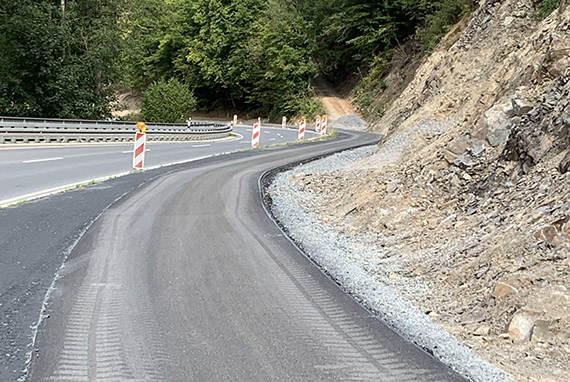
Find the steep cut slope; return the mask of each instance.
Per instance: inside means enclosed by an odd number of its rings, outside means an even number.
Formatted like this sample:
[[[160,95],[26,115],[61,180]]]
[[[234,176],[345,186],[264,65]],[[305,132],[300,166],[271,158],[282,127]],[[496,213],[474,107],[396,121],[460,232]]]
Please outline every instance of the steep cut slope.
[[[348,168],[328,173],[306,173],[297,175],[293,180],[304,192],[320,194],[323,198],[316,214],[348,236],[362,236],[362,241],[377,248],[382,266],[367,270],[381,281],[393,286],[439,323],[486,359],[519,381],[567,381],[570,370],[570,125],[570,0],[562,0],[559,10],[538,24],[534,2],[527,0],[484,0],[458,40],[449,47],[443,42],[419,68],[414,79],[373,129],[387,135],[374,153]]]

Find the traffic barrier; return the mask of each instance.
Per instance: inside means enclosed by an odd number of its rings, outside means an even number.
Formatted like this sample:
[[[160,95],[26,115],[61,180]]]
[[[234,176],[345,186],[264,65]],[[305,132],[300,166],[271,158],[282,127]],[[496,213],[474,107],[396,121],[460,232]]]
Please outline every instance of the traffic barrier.
[[[301,117],[301,122],[299,126],[298,139],[300,141],[304,140],[306,127],[306,119],[303,115],[303,117]]]
[[[282,122],[281,126],[283,129],[287,128],[287,117],[285,116],[282,117]]]
[[[318,115],[316,117],[315,127],[315,131],[318,133],[320,133],[321,129],[321,117],[322,116]]]
[[[43,143],[92,142],[128,142],[133,141],[133,130],[134,122],[81,120],[49,119],[10,117],[0,117],[0,144],[7,143]],[[231,134],[233,128],[229,124],[201,121],[190,121],[190,126],[183,124],[151,123],[147,124],[147,140],[152,141],[187,141],[225,138]]]
[[[136,126],[137,130],[135,137],[134,149],[133,162],[133,169],[143,169],[144,167],[145,150],[146,136],[146,125],[142,122],[138,122]]]
[[[258,118],[258,121],[253,125],[252,134],[252,147],[256,148],[259,147],[261,128],[260,118]]]
[[[327,131],[327,116],[323,114],[321,124],[321,128],[320,132],[321,136],[322,136],[326,135]]]

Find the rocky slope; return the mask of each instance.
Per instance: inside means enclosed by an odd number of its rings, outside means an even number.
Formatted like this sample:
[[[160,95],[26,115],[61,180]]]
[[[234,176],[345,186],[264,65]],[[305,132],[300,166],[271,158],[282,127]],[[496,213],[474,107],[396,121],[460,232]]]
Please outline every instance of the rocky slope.
[[[373,129],[386,135],[373,154],[346,168],[330,172],[299,172],[290,179],[298,189],[309,195],[319,195],[319,203],[305,204],[305,208],[348,236],[361,238],[361,242],[377,250],[378,262],[366,271],[382,282],[395,288],[424,312],[484,358],[518,381],[567,381],[570,374],[570,33],[570,0],[563,0],[558,10],[540,24],[536,20],[536,3],[528,0],[484,0],[460,36],[443,42],[418,69],[414,78]]]

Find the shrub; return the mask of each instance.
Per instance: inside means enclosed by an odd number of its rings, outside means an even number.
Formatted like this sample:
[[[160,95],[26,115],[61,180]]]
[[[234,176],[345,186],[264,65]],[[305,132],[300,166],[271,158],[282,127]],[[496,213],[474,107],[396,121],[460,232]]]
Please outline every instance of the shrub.
[[[177,79],[173,78],[167,81],[162,80],[152,83],[144,93],[143,97],[141,114],[144,121],[149,122],[182,123],[188,119],[196,108],[197,101],[192,92],[186,84],[179,82]]]
[[[421,44],[424,51],[432,51],[442,38],[454,25],[460,18],[471,14],[471,0],[439,0],[432,3],[433,11],[426,15],[424,26],[417,29],[416,33],[416,37]]]
[[[549,16],[551,13],[559,7],[561,0],[543,0],[540,4],[537,16],[539,20],[542,20]]]

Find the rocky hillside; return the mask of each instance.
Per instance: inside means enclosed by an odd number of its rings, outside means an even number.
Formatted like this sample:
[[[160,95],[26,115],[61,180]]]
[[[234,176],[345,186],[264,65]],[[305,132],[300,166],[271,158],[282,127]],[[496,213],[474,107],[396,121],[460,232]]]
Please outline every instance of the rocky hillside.
[[[345,169],[328,173],[297,174],[294,180],[303,191],[323,195],[317,214],[348,236],[361,236],[378,250],[381,266],[367,271],[383,282],[389,284],[481,356],[518,381],[567,381],[570,374],[570,11],[570,0],[563,0],[558,10],[540,23],[536,17],[536,0],[484,0],[464,30],[449,37],[419,67],[414,78],[373,129],[386,135],[373,154]]]

